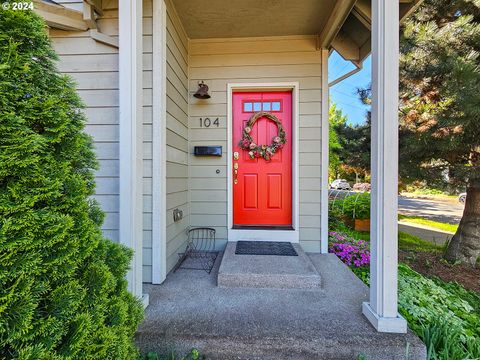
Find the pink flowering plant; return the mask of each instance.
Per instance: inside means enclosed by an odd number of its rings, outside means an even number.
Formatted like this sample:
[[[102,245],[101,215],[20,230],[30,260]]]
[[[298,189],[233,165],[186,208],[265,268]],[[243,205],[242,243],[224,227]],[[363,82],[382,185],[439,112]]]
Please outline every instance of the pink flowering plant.
[[[358,240],[341,233],[332,231],[333,232],[329,232],[329,252],[334,254],[343,262],[348,266],[359,267],[370,265],[370,256],[369,243],[364,240]]]

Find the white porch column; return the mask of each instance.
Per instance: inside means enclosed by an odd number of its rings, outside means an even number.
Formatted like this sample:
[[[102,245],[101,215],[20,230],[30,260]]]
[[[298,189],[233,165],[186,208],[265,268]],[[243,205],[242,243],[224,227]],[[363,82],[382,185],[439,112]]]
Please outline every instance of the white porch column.
[[[167,273],[166,236],[166,214],[167,210],[166,203],[166,75],[166,31],[167,18],[166,9],[166,5],[164,0],[153,0],[153,76],[153,85],[152,124],[153,138],[152,145],[153,149],[152,160],[152,202],[152,284],[161,284],[166,278]]]
[[[397,223],[398,193],[398,91],[399,45],[399,0],[372,0],[372,126],[371,167],[372,175],[371,228],[370,303],[363,303],[363,313],[379,332],[387,332],[404,333],[407,329],[407,323],[398,313],[398,284],[397,280],[398,274],[398,227]]]
[[[329,93],[328,70],[329,49],[321,49],[321,61],[322,70],[321,74],[322,78],[321,107],[321,190],[321,232],[320,236],[321,240],[321,253],[328,253],[328,231],[329,201],[328,197],[329,191],[329,122]]]
[[[120,242],[133,250],[134,254],[130,270],[127,276],[130,291],[138,297],[142,298],[142,166],[142,118],[143,114],[142,93],[142,1],[130,0],[119,0],[119,116],[120,132],[119,136],[120,168],[120,194],[119,199],[120,205]]]

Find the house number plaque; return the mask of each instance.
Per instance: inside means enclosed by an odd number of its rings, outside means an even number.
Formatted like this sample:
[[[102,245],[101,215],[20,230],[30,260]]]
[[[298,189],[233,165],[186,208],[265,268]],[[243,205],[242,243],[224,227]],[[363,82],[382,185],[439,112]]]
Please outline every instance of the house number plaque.
[[[200,127],[204,128],[202,127],[208,128],[212,126],[213,125],[217,127],[219,127],[219,118],[217,118],[213,120],[207,117],[205,118],[201,118],[199,119],[200,123]]]

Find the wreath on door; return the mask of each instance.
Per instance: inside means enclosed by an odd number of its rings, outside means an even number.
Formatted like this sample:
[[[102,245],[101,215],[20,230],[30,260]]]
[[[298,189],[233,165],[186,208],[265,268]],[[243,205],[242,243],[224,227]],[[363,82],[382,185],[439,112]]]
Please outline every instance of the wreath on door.
[[[244,150],[248,151],[248,154],[251,159],[260,158],[270,161],[274,154],[286,144],[286,133],[280,120],[274,115],[268,112],[261,111],[256,113],[251,116],[243,130],[242,134],[242,138],[239,143],[239,147]],[[272,138],[272,142],[268,145],[264,145],[256,144],[250,134],[254,125],[258,119],[262,118],[263,116],[273,121],[277,126],[277,135]]]

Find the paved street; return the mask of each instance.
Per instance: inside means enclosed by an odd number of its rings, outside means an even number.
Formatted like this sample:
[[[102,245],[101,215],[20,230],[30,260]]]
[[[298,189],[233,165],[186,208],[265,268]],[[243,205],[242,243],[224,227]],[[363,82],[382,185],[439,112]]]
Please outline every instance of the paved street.
[[[442,200],[431,200],[399,197],[399,210],[400,214],[419,216],[426,218],[443,222],[453,223],[454,224],[459,222],[462,216],[464,206],[458,202]]]
[[[455,224],[459,223],[463,213],[464,206],[455,200],[432,200],[412,198],[403,197],[399,197],[399,213],[406,215],[418,216],[433,220]],[[336,197],[341,198],[347,195],[355,195],[355,192],[332,190],[330,192],[330,197],[332,198]]]

